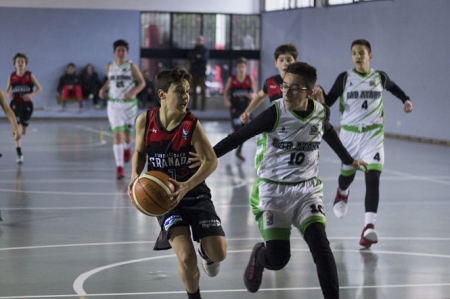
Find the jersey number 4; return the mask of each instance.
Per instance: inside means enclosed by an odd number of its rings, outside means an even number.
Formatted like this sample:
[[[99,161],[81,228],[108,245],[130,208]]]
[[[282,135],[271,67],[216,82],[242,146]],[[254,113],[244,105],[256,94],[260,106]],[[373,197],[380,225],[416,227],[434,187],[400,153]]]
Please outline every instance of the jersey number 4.
[[[366,110],[368,109],[368,104],[367,100],[365,100],[362,105],[361,107]]]

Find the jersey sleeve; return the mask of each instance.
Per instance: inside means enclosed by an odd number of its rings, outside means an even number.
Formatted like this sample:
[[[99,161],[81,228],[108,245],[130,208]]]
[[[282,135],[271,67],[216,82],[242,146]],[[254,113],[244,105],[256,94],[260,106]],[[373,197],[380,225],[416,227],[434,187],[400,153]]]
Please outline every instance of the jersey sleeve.
[[[346,81],[347,77],[347,72],[342,72],[344,73],[339,74],[332,87],[330,91],[326,94],[324,93],[325,102],[327,106],[331,107],[342,94],[343,94]]]
[[[247,124],[218,142],[213,148],[218,158],[222,156],[236,148],[241,144],[253,137],[264,132],[267,132],[272,130],[276,124],[277,120],[277,111],[275,105],[271,105],[270,107],[265,110]]]
[[[324,122],[324,133],[322,137],[338,156],[344,165],[348,165],[352,164],[354,160],[347,150],[343,145],[337,133],[332,125],[329,121],[330,116],[330,112],[329,108],[325,106],[326,112],[326,118]]]
[[[262,89],[265,94],[267,95],[268,93],[268,80],[267,78],[264,82]]]
[[[399,98],[404,104],[406,100],[410,100],[409,95],[408,97],[405,93],[394,81],[390,80],[390,79],[386,73],[382,71],[378,71],[379,75],[380,74],[383,87],[385,89],[392,93],[392,94],[398,98]]]

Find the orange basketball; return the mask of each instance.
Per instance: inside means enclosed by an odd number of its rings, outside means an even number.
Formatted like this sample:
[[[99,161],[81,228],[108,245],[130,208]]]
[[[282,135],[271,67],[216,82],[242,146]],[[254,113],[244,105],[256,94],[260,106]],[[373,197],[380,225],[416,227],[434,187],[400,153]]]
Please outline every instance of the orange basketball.
[[[175,189],[174,185],[167,179],[171,178],[163,172],[157,171],[150,171],[140,175],[133,185],[132,190],[132,202],[139,211],[149,216],[159,216],[164,214],[171,210],[171,198],[167,195]]]

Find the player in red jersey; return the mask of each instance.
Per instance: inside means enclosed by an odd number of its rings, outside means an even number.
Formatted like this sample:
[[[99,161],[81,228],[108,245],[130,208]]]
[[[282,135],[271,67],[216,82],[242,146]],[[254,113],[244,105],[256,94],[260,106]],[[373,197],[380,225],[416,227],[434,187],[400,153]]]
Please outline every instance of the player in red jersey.
[[[15,114],[19,129],[19,131],[22,136],[26,135],[28,124],[29,126],[29,121],[33,112],[33,108],[32,97],[33,97],[42,91],[42,88],[34,75],[26,69],[28,63],[28,59],[26,55],[18,52],[13,59],[13,63],[16,70],[9,76],[7,83],[6,92],[11,100],[10,105]],[[21,141],[19,138],[15,143],[17,154],[17,163],[22,164],[24,160],[21,148]]]
[[[135,151],[132,158],[132,173],[128,191],[130,198],[132,185],[147,164],[147,171],[154,170],[162,171],[171,176],[171,181],[177,189],[171,195],[175,207],[166,214],[158,218],[161,230],[154,247],[155,251],[173,248],[178,259],[178,272],[186,290],[189,299],[201,299],[199,285],[200,273],[197,263],[197,257],[193,240],[199,243],[198,250],[205,273],[209,276],[216,276],[220,268],[220,262],[226,258],[226,243],[220,219],[215,210],[210,191],[204,180],[216,169],[218,163],[211,145],[208,140],[198,119],[188,110],[190,83],[191,76],[186,70],[179,68],[161,71],[155,78],[155,87],[161,106],[152,109],[139,115],[136,121],[136,138]],[[190,168],[189,158],[190,152],[194,148],[202,164],[197,168]]]
[[[246,109],[240,116],[241,121],[245,124],[250,120],[250,115],[262,102],[267,95],[269,98],[270,102],[278,99],[283,97],[280,86],[283,82],[283,77],[288,66],[290,64],[296,61],[298,54],[296,46],[292,44],[283,44],[276,48],[274,55],[275,60],[274,63],[275,66],[278,70],[279,74],[268,78],[265,80],[264,85],[262,89],[256,93]]]
[[[255,90],[254,80],[247,74],[247,60],[242,57],[237,59],[235,63],[236,75],[230,76],[227,81],[224,91],[224,105],[230,109],[231,122],[233,130],[236,131],[243,125],[240,119],[240,116],[248,106]],[[244,162],[245,159],[241,152],[242,148],[242,144],[237,148],[236,157]]]

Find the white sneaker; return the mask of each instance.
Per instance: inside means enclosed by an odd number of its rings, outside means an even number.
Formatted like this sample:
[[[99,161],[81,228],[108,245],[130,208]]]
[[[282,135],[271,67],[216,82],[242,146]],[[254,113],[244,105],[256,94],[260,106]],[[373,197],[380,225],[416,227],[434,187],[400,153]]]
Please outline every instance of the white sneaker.
[[[378,235],[376,230],[375,229],[373,224],[369,224],[365,226],[362,232],[360,241],[360,245],[365,247],[369,249],[372,244],[376,244],[378,241]]]
[[[202,247],[201,246],[201,242],[198,249],[198,252],[201,258],[202,267],[204,271],[208,276],[213,277],[217,276],[220,270],[220,262],[218,263],[214,262],[207,257],[207,256],[204,252]]]
[[[22,155],[18,156],[17,155],[16,163],[20,165],[21,164],[23,164],[24,160],[24,156]]]
[[[335,215],[337,218],[341,218],[345,216],[347,212],[348,207],[347,209],[348,193],[347,196],[341,194],[338,187],[337,191],[333,206],[333,211]]]

